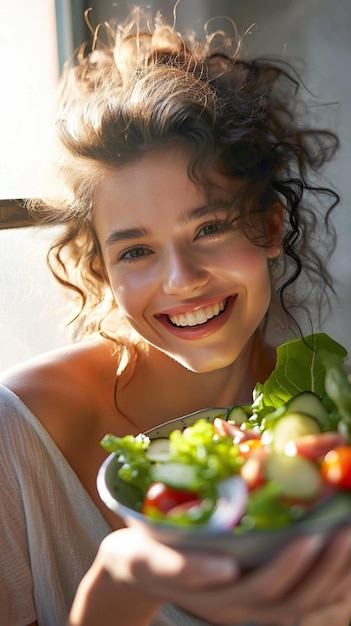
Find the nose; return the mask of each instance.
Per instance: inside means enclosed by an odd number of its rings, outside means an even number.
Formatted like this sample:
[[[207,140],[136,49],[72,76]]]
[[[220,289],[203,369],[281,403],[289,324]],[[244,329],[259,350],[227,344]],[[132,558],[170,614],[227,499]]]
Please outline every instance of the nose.
[[[163,289],[166,294],[189,294],[206,285],[209,275],[208,271],[201,260],[194,255],[185,251],[173,250],[169,255],[163,267]]]

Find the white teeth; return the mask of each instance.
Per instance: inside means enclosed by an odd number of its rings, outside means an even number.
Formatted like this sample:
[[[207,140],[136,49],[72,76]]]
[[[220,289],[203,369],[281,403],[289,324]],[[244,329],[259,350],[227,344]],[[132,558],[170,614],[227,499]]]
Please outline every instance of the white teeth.
[[[190,326],[190,327],[203,324],[209,320],[216,316],[225,309],[226,303],[226,299],[220,302],[192,312],[181,314],[182,315],[169,316],[170,321],[175,325],[183,327]]]

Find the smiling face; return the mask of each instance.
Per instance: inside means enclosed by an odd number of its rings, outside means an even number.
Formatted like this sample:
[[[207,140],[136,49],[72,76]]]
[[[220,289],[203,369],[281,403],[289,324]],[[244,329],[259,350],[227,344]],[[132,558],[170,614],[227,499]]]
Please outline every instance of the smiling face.
[[[278,248],[267,249],[253,245],[235,225],[231,200],[242,183],[229,181],[217,173],[210,175],[210,194],[189,179],[187,171],[188,160],[183,149],[171,147],[163,149],[136,162],[107,174],[97,190],[94,208],[94,221],[101,247],[106,270],[118,307],[133,328],[147,341],[192,371],[207,372],[231,365],[248,344],[265,315],[270,303],[271,289],[267,258],[280,253]]]

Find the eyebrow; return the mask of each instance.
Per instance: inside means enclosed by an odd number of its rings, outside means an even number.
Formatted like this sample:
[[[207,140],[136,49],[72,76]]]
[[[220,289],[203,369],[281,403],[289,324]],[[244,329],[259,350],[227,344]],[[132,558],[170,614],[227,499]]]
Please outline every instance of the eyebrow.
[[[225,208],[226,202],[224,201],[208,204],[198,207],[189,211],[184,211],[180,216],[178,220],[180,224],[187,224],[198,219],[212,215],[215,213],[216,209],[221,208]]]
[[[115,230],[110,233],[107,238],[105,242],[105,247],[108,248],[116,243],[131,240],[145,237],[151,234],[151,230],[144,228],[140,228],[134,227],[136,228],[130,228],[122,230]]]
[[[152,235],[150,229],[142,227],[133,227],[135,228],[122,229],[124,230],[117,229],[111,232],[108,236],[105,242],[105,246],[107,249],[117,243],[130,240],[142,238]],[[228,210],[230,204],[225,201],[221,201],[211,205],[207,204],[188,211],[184,211],[180,216],[178,220],[179,224],[187,224],[191,222],[213,214],[219,208]]]

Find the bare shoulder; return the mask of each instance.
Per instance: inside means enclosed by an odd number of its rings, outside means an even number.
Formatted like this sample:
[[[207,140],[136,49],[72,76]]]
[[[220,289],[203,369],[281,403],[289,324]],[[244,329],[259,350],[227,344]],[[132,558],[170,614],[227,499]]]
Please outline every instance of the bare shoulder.
[[[67,385],[79,382],[83,384],[95,378],[96,372],[100,370],[102,366],[108,367],[113,362],[112,349],[105,341],[97,339],[84,341],[77,344],[68,345],[62,348],[44,353],[31,359],[18,364],[1,373],[0,382],[14,391],[28,394],[38,389],[42,393],[50,382],[52,386],[50,390],[63,384],[67,392]]]
[[[50,424],[55,422],[60,423],[64,420],[78,422],[81,415],[86,419],[93,418],[98,411],[101,396],[106,393],[108,386],[112,384],[115,377],[116,364],[111,345],[99,339],[86,341],[43,354],[1,373],[0,382],[16,394],[50,431]]]

